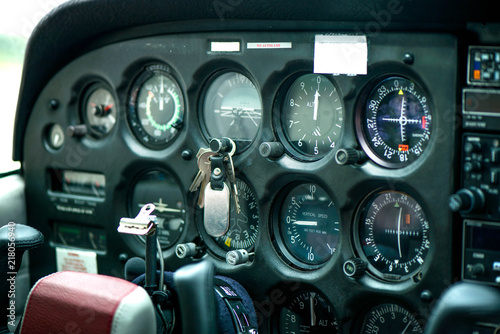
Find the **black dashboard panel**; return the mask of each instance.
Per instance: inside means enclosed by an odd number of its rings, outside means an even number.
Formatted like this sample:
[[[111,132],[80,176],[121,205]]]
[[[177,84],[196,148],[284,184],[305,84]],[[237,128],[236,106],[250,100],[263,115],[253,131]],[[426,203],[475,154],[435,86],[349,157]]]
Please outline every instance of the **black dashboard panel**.
[[[61,247],[60,226],[70,226],[96,238],[106,246],[89,241],[73,245],[83,248],[95,248],[99,273],[121,276],[126,258],[143,255],[144,245],[138,238],[118,234],[117,229],[120,218],[133,216],[132,199],[133,187],[146,172],[157,171],[168,174],[181,191],[179,201],[185,203],[182,229],[177,242],[194,242],[201,246],[208,236],[203,230],[201,210],[197,206],[197,192],[188,191],[198,170],[195,156],[199,149],[209,147],[202,119],[203,97],[213,77],[225,71],[234,71],[245,75],[255,86],[262,104],[260,125],[254,141],[233,157],[236,176],[246,182],[254,193],[258,207],[259,229],[251,262],[231,267],[220,256],[222,251],[209,249],[205,257],[215,261],[217,272],[235,278],[248,289],[258,312],[262,333],[270,332],[276,328],[280,310],[298,291],[311,290],[322,294],[332,306],[342,334],[360,331],[365,314],[372,308],[385,303],[397,304],[407,308],[424,327],[434,301],[457,275],[456,260],[461,255],[453,251],[452,214],[447,208],[449,195],[456,189],[457,116],[459,52],[457,39],[453,34],[380,32],[367,35],[368,58],[367,75],[352,76],[324,74],[334,84],[343,101],[344,119],[341,138],[336,147],[322,158],[314,161],[305,161],[290,149],[277,159],[264,158],[259,152],[260,143],[281,141],[278,134],[280,106],[291,82],[300,75],[313,72],[315,35],[332,32],[324,30],[310,32],[248,31],[162,34],[110,43],[81,54],[54,75],[37,98],[27,125],[23,153],[29,223],[42,231],[52,243],[31,254],[30,264],[33,281],[56,270],[56,247]],[[358,164],[343,166],[336,163],[335,152],[340,148],[362,149],[356,131],[356,118],[369,90],[377,80],[396,76],[407,78],[422,87],[432,114],[431,133],[427,147],[417,160],[405,167],[393,169],[383,167],[369,159]],[[344,262],[360,256],[356,228],[367,196],[378,191],[404,192],[417,201],[428,222],[428,243],[425,258],[417,259],[420,268],[410,277],[378,276],[368,272],[356,279],[345,276]],[[321,187],[334,203],[339,215],[338,244],[330,259],[319,266],[297,266],[285,256],[277,241],[276,220],[289,187],[308,182]],[[184,116],[176,136],[160,148],[143,145],[131,128],[130,103],[134,83],[147,67],[156,64],[165,65],[184,96]],[[87,88],[102,82],[116,97],[116,124],[106,136],[98,137],[83,133],[68,136],[66,129],[84,124],[81,107]],[[177,258],[173,246],[164,249],[167,269],[174,270],[191,260]],[[213,52],[211,46],[213,41],[238,42],[241,50],[233,52]],[[290,43],[291,47],[274,49],[250,49],[248,43]],[[71,182],[60,179],[68,171],[76,174],[77,192],[64,190]],[[413,62],[405,61],[405,54],[412,54]],[[351,30],[334,33],[351,34]]]

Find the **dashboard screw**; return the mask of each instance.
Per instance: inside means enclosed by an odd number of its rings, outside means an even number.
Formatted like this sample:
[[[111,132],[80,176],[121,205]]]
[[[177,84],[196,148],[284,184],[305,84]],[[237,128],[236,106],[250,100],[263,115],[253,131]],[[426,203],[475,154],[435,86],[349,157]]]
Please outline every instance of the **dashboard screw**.
[[[183,159],[188,161],[192,159],[192,151],[188,149],[182,151],[181,155]]]
[[[126,263],[129,258],[129,255],[126,253],[123,253],[119,254],[119,261],[122,263]]]
[[[412,65],[414,62],[414,55],[411,53],[405,53],[403,57],[403,62],[408,65]]]
[[[59,105],[59,101],[55,99],[51,99],[49,103],[49,106],[51,110],[55,110],[58,109]]]
[[[422,290],[420,297],[423,302],[427,302],[428,303],[432,301],[433,299],[432,292],[429,290],[424,290],[423,292]]]

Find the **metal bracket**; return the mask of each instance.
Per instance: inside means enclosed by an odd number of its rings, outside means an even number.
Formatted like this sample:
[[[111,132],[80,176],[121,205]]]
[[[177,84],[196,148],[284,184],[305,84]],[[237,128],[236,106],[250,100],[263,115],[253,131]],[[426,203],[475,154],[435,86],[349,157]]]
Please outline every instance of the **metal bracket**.
[[[154,234],[156,231],[157,223],[157,219],[156,215],[150,215],[155,209],[155,205],[150,203],[143,206],[138,214],[135,218],[128,218],[124,217],[120,219],[120,223],[118,228],[118,232],[127,234],[142,235],[144,236]]]

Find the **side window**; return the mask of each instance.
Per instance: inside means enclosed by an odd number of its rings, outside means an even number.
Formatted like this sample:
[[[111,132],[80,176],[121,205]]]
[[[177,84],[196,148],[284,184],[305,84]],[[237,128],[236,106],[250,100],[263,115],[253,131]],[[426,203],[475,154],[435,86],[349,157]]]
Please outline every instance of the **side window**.
[[[20,1],[6,0],[0,10],[0,96],[2,103],[0,110],[0,174],[14,170],[19,169],[19,163],[12,161],[12,150],[14,123],[22,71],[25,50],[29,36],[35,27],[42,18],[55,7],[64,2],[64,0],[26,0]]]

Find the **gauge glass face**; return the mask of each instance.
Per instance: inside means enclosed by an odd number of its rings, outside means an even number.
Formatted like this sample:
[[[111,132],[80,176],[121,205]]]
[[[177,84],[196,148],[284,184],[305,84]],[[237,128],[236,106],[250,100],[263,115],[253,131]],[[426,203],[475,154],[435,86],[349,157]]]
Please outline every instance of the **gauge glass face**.
[[[278,235],[279,245],[286,258],[295,265],[302,268],[311,269],[316,268],[330,259],[336,250],[340,225],[339,218],[335,205],[328,195],[323,189],[316,185],[311,183],[307,183],[294,187],[288,194],[282,203],[280,211],[278,225],[279,231]]]
[[[149,67],[137,80],[132,91],[129,108],[130,113],[129,117],[133,131],[141,142],[147,146],[153,148],[164,148],[166,144],[176,137],[182,125],[185,107],[183,94],[179,85],[172,75],[160,67]]]
[[[392,168],[404,167],[418,159],[429,144],[431,134],[432,114],[428,104],[428,99],[424,91],[415,83],[403,77],[391,77],[380,82],[370,92],[362,109],[359,121],[362,128],[360,133],[358,129],[361,144],[367,154],[373,161],[382,166]]]
[[[141,176],[137,181],[132,192],[130,209],[130,213],[132,217],[136,216],[144,205],[152,202],[156,207],[153,214],[157,216],[158,223],[157,236],[163,249],[173,246],[179,239],[184,229],[185,221],[185,207],[182,190],[172,176],[165,172],[161,171],[151,171]],[[143,242],[144,237],[140,237]]]
[[[111,132],[117,121],[117,106],[113,95],[110,90],[99,85],[94,85],[88,89],[84,104],[84,117],[90,131],[94,136],[99,137],[103,136]]]
[[[282,107],[281,126],[285,136],[287,148],[291,148],[292,153],[298,153],[298,157],[308,160],[320,159],[337,146],[343,129],[344,117],[343,103],[338,91],[329,79],[322,75],[314,74],[307,74],[297,78],[289,89]]]
[[[376,334],[380,333],[389,334],[395,334],[408,333],[421,334],[423,331],[420,325],[412,313],[406,309],[396,304],[382,304],[371,309],[366,316],[361,333],[364,334]]]
[[[248,184],[237,178],[235,183],[238,193],[238,198],[240,206],[240,213],[237,212],[234,200],[230,196],[230,209],[229,220],[230,222],[228,231],[222,236],[215,239],[218,246],[224,250],[227,251],[238,249],[244,249],[248,250],[252,249],[258,236],[259,212],[256,196]]]
[[[369,270],[378,277],[391,281],[397,281],[409,278],[419,272],[423,265],[430,247],[429,232],[429,225],[425,213],[415,199],[403,192],[389,191],[383,191],[372,196],[365,203],[363,212],[360,218],[358,229],[358,239],[362,258],[367,261]]]
[[[332,308],[330,304],[321,294],[313,292],[300,292],[291,297],[291,301],[281,309],[279,321],[279,334],[286,334],[303,333],[332,334],[338,333],[338,323],[336,319]]]
[[[205,95],[203,106],[203,113],[202,117],[206,132],[209,138],[217,138],[228,137],[235,141],[237,145],[237,151],[241,151],[250,145],[253,141],[257,134],[261,124],[262,112],[262,104],[259,93],[255,86],[249,78],[242,74],[237,72],[226,72],[212,81]]]

